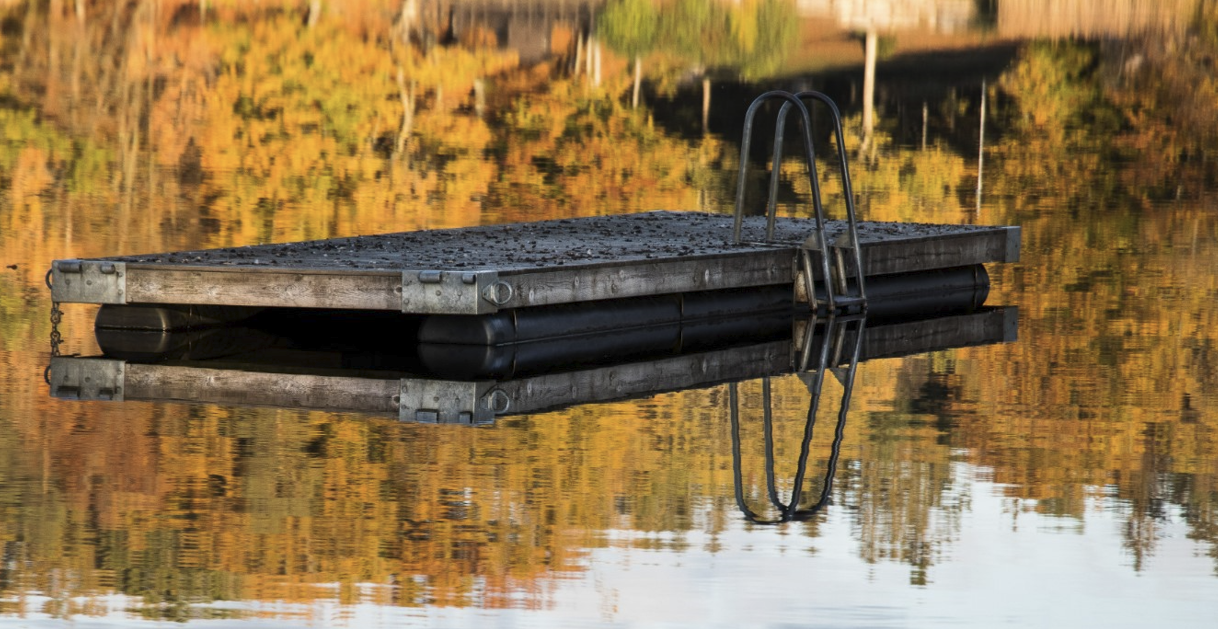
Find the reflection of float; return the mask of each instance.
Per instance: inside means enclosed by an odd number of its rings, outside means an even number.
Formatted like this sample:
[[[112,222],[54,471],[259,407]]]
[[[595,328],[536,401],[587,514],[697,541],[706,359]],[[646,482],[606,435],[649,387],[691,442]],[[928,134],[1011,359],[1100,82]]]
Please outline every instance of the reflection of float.
[[[438,342],[394,342],[405,325],[418,326],[420,337],[429,334],[427,322],[402,323],[401,317],[370,319],[348,313],[316,313],[300,321],[297,313],[266,313],[241,327],[222,327],[190,332],[160,332],[98,329],[97,337],[104,354],[98,357],[52,357],[48,376],[53,396],[65,399],[173,401],[343,411],[395,416],[405,421],[484,424],[499,416],[534,413],[575,405],[616,400],[794,372],[816,362],[825,334],[836,334],[825,318],[796,318],[787,307],[730,315],[632,326],[620,316],[614,328],[499,344],[461,344]],[[859,342],[859,360],[911,354],[952,347],[1010,341],[1015,337],[1015,308],[977,308],[931,318],[872,318],[864,335],[848,342]],[[318,338],[311,330],[346,329],[346,335]]]

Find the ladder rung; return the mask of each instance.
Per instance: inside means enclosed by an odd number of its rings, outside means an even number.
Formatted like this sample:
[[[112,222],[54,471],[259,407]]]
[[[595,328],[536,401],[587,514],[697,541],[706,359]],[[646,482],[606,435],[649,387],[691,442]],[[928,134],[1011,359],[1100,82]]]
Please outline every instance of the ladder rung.
[[[842,295],[839,294],[834,296],[834,305],[839,308],[861,305],[866,305],[866,299],[862,297]]]

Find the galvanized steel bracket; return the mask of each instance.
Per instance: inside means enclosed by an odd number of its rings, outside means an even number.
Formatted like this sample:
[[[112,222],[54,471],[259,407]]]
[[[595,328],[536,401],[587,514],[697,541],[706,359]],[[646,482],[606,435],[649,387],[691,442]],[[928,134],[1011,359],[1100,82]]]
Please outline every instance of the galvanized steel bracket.
[[[497,415],[510,409],[510,398],[491,381],[452,381],[413,379],[403,379],[400,384],[399,403],[399,418],[402,422],[483,425],[492,423]]]
[[[53,357],[50,364],[48,378],[51,396],[62,399],[81,400],[122,401],[124,396],[125,361],[95,358]]]
[[[57,260],[52,263],[49,282],[52,294],[52,300],[63,303],[126,304],[126,264],[122,262],[77,260]]]
[[[452,271],[430,270],[403,270],[402,275],[401,295],[402,301],[401,312],[423,314],[459,314],[474,315],[495,313],[514,296],[511,284],[499,280],[497,271]]]

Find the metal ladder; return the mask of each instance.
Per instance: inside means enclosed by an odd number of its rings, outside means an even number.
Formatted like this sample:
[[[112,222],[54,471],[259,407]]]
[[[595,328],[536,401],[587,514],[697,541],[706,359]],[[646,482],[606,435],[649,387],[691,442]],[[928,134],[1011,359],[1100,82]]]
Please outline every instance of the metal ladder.
[[[799,456],[789,501],[785,502],[780,497],[775,480],[770,377],[762,378],[764,451],[767,492],[770,503],[778,512],[778,517],[770,519],[763,518],[749,507],[744,495],[740,432],[739,394],[737,383],[729,383],[729,396],[735,497],[737,505],[747,520],[759,524],[780,524],[788,521],[809,519],[829,503],[858,363],[860,359],[865,330],[865,315],[852,315],[845,317],[830,315],[825,322],[819,350],[814,354],[812,347],[815,342],[816,317],[809,321],[805,331],[802,350],[797,357],[797,368],[811,395]],[[826,372],[831,372],[841,381],[843,388],[831,450],[818,500],[808,507],[800,508],[803,485]],[[843,353],[851,323],[855,326],[852,352],[846,357]],[[813,354],[818,358],[816,369],[808,369]]]
[[[794,93],[776,90],[764,93],[755,99],[747,111],[744,124],[733,230],[733,243],[741,243],[746,181],[754,120],[761,106],[770,101],[783,101],[775,126],[774,146],[766,212],[767,219],[765,243],[773,243],[776,217],[777,194],[780,176],[786,118],[792,108],[798,111],[810,183],[816,229],[799,246],[803,280],[809,305],[815,310],[826,310],[831,313],[866,310],[867,303],[861,253],[857,230],[857,221],[839,110],[833,101],[821,92],[807,91]],[[825,227],[826,221],[817,171],[810,113],[804,100],[816,101],[825,105],[831,114],[837,139],[837,148],[847,215],[847,230],[832,242],[828,242]],[[822,297],[817,295],[815,270],[820,272],[823,283]],[[851,285],[848,263],[853,265],[853,291]]]

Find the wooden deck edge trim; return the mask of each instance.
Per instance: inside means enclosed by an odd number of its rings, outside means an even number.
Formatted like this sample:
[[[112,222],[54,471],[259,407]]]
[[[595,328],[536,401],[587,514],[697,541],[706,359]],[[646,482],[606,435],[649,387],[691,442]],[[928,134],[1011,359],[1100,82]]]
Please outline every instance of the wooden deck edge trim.
[[[498,277],[512,286],[512,297],[500,308],[507,309],[646,296],[741,288],[791,283],[795,276],[795,250],[784,248],[730,256],[675,258],[635,261],[619,265],[512,271],[502,271]]]
[[[128,303],[215,305],[310,308],[331,308],[365,310],[401,310],[402,271],[346,273],[299,270],[232,268],[169,268],[153,265],[128,266],[127,285]]]
[[[866,276],[881,275],[966,266],[978,264],[1014,262],[1019,260],[1020,227],[1003,227],[977,232],[875,242],[863,242],[861,252]]]

